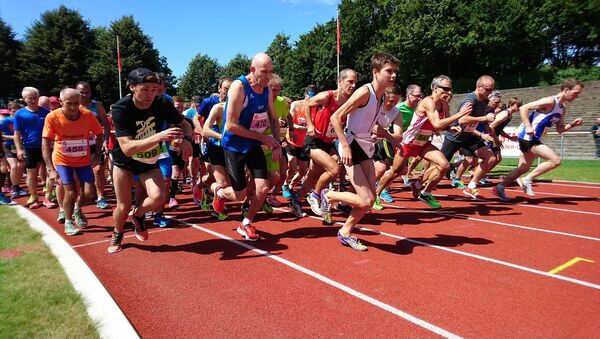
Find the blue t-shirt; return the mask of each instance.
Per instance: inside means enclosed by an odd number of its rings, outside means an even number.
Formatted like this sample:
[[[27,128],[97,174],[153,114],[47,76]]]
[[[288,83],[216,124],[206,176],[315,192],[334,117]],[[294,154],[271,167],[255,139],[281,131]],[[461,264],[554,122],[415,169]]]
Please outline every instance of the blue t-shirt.
[[[16,112],[14,118],[15,119],[14,126],[14,131],[20,131],[22,143],[25,148],[41,148],[42,138],[42,134],[45,118],[50,111],[44,107],[39,107],[37,112],[31,112],[25,106]]]
[[[189,108],[182,113],[184,117],[191,120],[195,117],[196,113],[195,109],[193,108]]]
[[[262,133],[269,126],[268,115],[268,108],[269,88],[265,87],[263,93],[259,94],[254,91],[248,82],[244,75],[237,79],[243,82],[245,96],[244,105],[239,117],[239,124],[247,129]],[[247,154],[254,146],[260,146],[260,141],[242,137],[225,130],[228,105],[227,99],[223,114],[223,127],[221,145],[224,149],[231,151]]]
[[[198,114],[204,118],[204,120],[206,120],[213,106],[219,103],[220,103],[219,97],[218,95],[214,95],[206,98],[202,101],[200,106],[198,110]]]
[[[3,135],[6,136],[10,136],[14,135],[14,118],[9,116],[0,120],[0,131],[1,129]],[[14,141],[12,140],[4,140],[4,144],[8,146],[10,146],[14,145]]]

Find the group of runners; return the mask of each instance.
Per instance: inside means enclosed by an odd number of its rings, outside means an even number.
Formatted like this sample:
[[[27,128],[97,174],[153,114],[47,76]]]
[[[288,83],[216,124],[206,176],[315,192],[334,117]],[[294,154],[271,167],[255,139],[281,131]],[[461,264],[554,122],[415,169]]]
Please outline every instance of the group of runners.
[[[532,182],[538,176],[560,165],[560,158],[541,141],[546,129],[554,126],[561,133],[583,124],[579,118],[565,125],[566,103],[576,99],[585,86],[575,79],[565,80],[558,95],[523,104],[516,96],[503,105],[492,76],[484,75],[477,80],[474,91],[464,96],[454,113],[449,112],[454,86],[449,76],[441,75],[433,78],[426,98],[420,85],[407,86],[405,100],[400,102],[401,92],[395,85],[399,60],[386,53],[374,54],[370,60],[371,81],[357,88],[358,74],[349,68],[338,73],[337,88],[319,92],[314,85],[308,85],[301,100],[293,101],[280,95],[283,80],[273,72],[273,62],[267,54],[260,53],[252,58],[249,73],[236,79],[220,78],[217,93],[207,98],[193,97],[188,110],[182,97],[165,95],[164,80],[160,74],[145,68],[138,68],[129,73],[127,85],[131,93],[113,104],[108,115],[100,102],[91,99],[90,85],[84,82],[63,89],[58,97],[42,98],[34,87],[24,87],[22,97],[26,107],[12,101],[2,113],[1,128],[3,141],[0,181],[12,198],[29,195],[28,208],[58,208],[58,221],[63,222],[66,235],[76,235],[89,224],[81,208],[94,201],[99,209],[111,208],[103,192],[109,177],[116,197],[113,215],[114,229],[107,252],[120,252],[127,219],[132,223],[136,238],[143,242],[149,238],[145,219],[160,227],[168,227],[172,221],[163,214],[165,208],[178,208],[177,195],[182,189],[179,179],[188,177],[195,205],[221,220],[227,219],[227,201],[241,202],[242,218],[236,231],[247,240],[254,241],[260,237],[252,221],[261,209],[267,213],[284,204],[277,198],[281,192],[293,214],[299,218],[306,216],[304,202],[327,224],[332,224],[332,207],[348,215],[336,236],[340,243],[358,251],[368,250],[351,232],[367,212],[384,208],[380,201],[393,202],[389,189],[399,175],[415,197],[432,208],[441,207],[432,193],[445,176],[469,198],[482,199],[478,187],[492,168],[500,162],[503,138],[518,141],[521,151],[519,165],[490,191],[504,201],[509,201],[504,188],[517,180],[528,196],[534,196]],[[516,136],[503,131],[517,111],[523,120]],[[521,179],[537,156],[545,159],[534,170]],[[431,143],[435,135],[445,135],[441,150]],[[38,197],[38,173],[44,184],[44,199]],[[473,172],[466,185],[460,180],[470,167]],[[28,192],[19,186],[25,169]],[[2,193],[0,202],[7,205],[11,200]],[[458,152],[460,161],[450,163]]]

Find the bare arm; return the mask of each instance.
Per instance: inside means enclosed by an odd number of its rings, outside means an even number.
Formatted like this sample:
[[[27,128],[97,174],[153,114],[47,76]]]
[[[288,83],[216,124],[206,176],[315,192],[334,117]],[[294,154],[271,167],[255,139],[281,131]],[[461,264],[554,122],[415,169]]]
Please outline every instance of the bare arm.
[[[98,115],[98,119],[103,129],[103,136],[102,141],[97,149],[102,149],[102,145],[104,141],[108,141],[108,140],[110,133],[110,126],[108,122],[108,118],[107,113],[102,103],[97,101],[96,104],[96,110]]]
[[[574,119],[571,123],[565,125],[564,122],[564,118],[566,115],[566,107],[563,111],[563,115],[562,115],[560,120],[558,124],[557,122],[556,128],[557,132],[562,134],[570,130],[583,124],[583,119],[579,118]]]
[[[342,149],[341,158],[343,164],[349,166],[352,164],[352,159],[350,147],[344,135],[344,129],[342,121],[346,120],[347,116],[353,112],[358,108],[363,106],[369,101],[370,92],[366,86],[362,86],[352,94],[352,95],[339,109],[335,111],[331,118],[331,123],[334,129],[340,145]]]
[[[304,108],[305,112],[305,117],[307,124],[307,133],[310,137],[315,135],[315,128],[312,120],[311,113],[312,108],[316,108],[317,107],[326,105],[330,94],[326,91],[319,93],[312,98],[308,99],[305,103]],[[316,131],[320,133],[322,131]]]
[[[467,103],[463,105],[459,111],[455,114],[445,118],[441,119],[439,117],[439,112],[437,112],[434,101],[431,99],[425,98],[421,105],[424,111],[433,127],[437,130],[445,130],[449,126],[455,121],[460,119],[471,113],[472,109],[471,103]],[[444,110],[448,110],[448,104],[444,101]]]
[[[220,104],[216,104],[218,105],[213,106],[204,124],[203,129],[204,136],[212,137],[216,139],[221,140],[223,135],[211,129],[215,122],[222,119],[222,114],[224,109],[224,105]]]
[[[134,140],[131,136],[127,136],[117,137],[120,146],[123,153],[128,157],[130,157],[138,153],[146,151],[156,147],[159,142],[164,141],[170,141],[174,139],[182,138],[184,134],[181,128],[173,127],[144,139],[138,140]],[[188,124],[188,133],[190,129]]]
[[[42,140],[42,156],[46,166],[48,172],[55,171],[55,168],[52,161],[52,150],[51,145],[52,147],[53,140],[49,138],[43,137]]]

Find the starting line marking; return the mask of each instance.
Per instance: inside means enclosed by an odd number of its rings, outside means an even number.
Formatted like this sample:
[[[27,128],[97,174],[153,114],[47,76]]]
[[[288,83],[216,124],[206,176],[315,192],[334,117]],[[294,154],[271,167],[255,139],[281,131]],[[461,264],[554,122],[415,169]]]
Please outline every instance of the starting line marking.
[[[585,259],[586,258],[575,257],[566,263],[557,267],[547,273],[552,274],[556,274],[556,273],[569,267],[580,261],[582,261],[591,263],[595,262],[593,260]]]
[[[176,219],[181,223],[219,238],[226,240],[260,254],[266,257],[312,277],[324,283],[333,287],[395,315],[434,333],[446,338],[463,338],[461,337],[396,308],[369,296],[338,282],[293,262],[275,255],[244,242],[236,240],[223,234],[214,231],[195,224],[189,223],[182,220]]]

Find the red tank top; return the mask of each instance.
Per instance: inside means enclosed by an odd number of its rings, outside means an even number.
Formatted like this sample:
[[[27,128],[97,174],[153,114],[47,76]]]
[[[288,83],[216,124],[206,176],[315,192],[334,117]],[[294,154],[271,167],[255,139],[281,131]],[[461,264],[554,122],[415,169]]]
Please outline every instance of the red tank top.
[[[333,128],[330,121],[331,117],[336,110],[340,107],[337,103],[334,97],[334,91],[329,89],[328,94],[328,101],[326,105],[320,107],[316,107],[311,110],[311,116],[315,129],[319,132],[316,132],[315,137],[325,142],[331,143],[337,137]]]
[[[288,133],[287,138],[288,142],[296,147],[303,147],[304,140],[306,136],[307,131],[305,129],[301,129],[295,128],[292,133],[288,128]],[[294,114],[293,123],[296,125],[303,126],[305,127],[307,125],[305,115],[305,106],[304,102],[298,105],[299,106]],[[295,136],[296,141],[292,141],[291,134]]]

